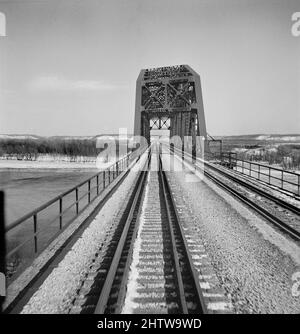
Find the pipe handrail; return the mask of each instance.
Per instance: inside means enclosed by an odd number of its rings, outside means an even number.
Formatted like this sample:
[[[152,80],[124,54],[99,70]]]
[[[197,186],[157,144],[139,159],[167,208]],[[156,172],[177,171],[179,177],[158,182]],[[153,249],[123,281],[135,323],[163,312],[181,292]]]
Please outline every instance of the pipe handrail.
[[[24,221],[25,221],[30,218],[34,215],[42,211],[56,202],[67,195],[68,195],[77,189],[88,183],[90,181],[100,175],[104,172],[106,171],[110,171],[112,166],[113,166],[124,160],[132,154],[135,152],[132,152],[127,154],[106,169],[97,173],[89,178],[76,185],[69,189],[65,191],[48,201],[37,208],[33,210],[21,217],[5,228],[5,232],[8,232],[18,226]]]

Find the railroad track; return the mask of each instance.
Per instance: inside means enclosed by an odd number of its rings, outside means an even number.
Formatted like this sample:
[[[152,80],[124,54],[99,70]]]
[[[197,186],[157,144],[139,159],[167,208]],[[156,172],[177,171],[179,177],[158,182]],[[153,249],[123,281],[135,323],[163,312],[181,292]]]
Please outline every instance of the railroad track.
[[[265,191],[252,183],[244,181],[230,173],[212,164],[201,159],[197,158],[194,167],[198,170],[202,172],[204,171],[204,175],[225,190],[258,213],[270,222],[295,240],[300,242],[300,220],[299,222],[300,209],[296,206],[281,199]],[[290,217],[293,217],[293,221],[290,219],[284,221],[275,214],[247,196],[240,191],[236,189],[219,177],[220,175],[234,183],[258,195],[270,203],[275,203],[278,210],[278,206],[282,208]],[[174,148],[174,152],[178,154],[182,152]],[[186,156],[192,157],[190,153],[185,152]],[[164,145],[168,150],[169,148]],[[199,166],[201,162],[202,166]],[[203,163],[205,168],[203,169]]]
[[[148,168],[152,164],[157,164],[158,171],[141,171],[133,192],[125,211],[104,255],[99,260],[95,258],[95,264],[83,284],[89,291],[83,298],[84,303],[81,303],[82,313],[111,314],[127,313],[128,309],[127,304],[134,305],[130,312],[135,313],[203,313],[207,312],[199,282],[198,275],[193,265],[179,220],[167,179],[162,169],[162,164],[159,154],[154,146],[148,161]],[[135,295],[131,293],[129,286],[134,287]],[[78,305],[78,301],[74,300],[74,304]]]

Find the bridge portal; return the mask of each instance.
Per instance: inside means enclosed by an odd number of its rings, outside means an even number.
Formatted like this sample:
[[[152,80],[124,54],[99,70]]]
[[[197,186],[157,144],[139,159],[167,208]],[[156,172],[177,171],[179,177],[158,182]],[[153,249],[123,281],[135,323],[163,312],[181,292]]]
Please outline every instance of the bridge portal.
[[[170,130],[170,137],[179,136],[184,143],[184,136],[190,136],[194,147],[196,140],[196,136],[203,136],[206,140],[207,136],[200,77],[192,68],[187,65],[179,65],[141,70],[136,83],[136,98],[135,111],[134,134],[145,137],[149,143],[151,130]]]

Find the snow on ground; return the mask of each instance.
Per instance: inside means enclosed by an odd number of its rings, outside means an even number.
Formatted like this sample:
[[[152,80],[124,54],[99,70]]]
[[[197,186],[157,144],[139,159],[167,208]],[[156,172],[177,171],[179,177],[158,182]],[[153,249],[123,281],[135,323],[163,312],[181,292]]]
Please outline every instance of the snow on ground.
[[[30,135],[12,135],[0,134],[0,139],[39,139],[39,137],[38,136]]]
[[[139,277],[139,272],[138,270],[140,253],[142,244],[141,231],[142,233],[142,227],[145,222],[143,218],[145,213],[146,205],[146,201],[148,197],[149,187],[148,181],[149,181],[150,174],[148,174],[147,184],[146,185],[145,194],[142,207],[141,216],[141,220],[140,222],[141,226],[139,226],[138,233],[134,245],[132,258],[132,262],[130,266],[130,270],[127,289],[126,296],[124,304],[122,311],[123,314],[131,314],[136,306],[134,299],[138,294],[137,287],[138,289],[138,283],[137,281]]]
[[[6,157],[0,157],[0,168],[17,168],[15,169],[32,168],[96,168],[100,165],[102,170],[109,167],[116,162],[116,156],[108,153],[104,156],[103,154],[96,157],[92,156],[79,156],[73,157],[66,155],[51,155],[49,154],[39,155],[36,160],[25,160],[27,159],[19,160],[16,157],[12,159],[6,159]],[[121,159],[125,156],[120,154],[119,159]]]
[[[280,136],[272,135],[260,135],[256,137],[253,139],[260,140],[277,141],[284,141],[291,142],[300,141],[300,135],[284,135]]]
[[[1,160],[0,158],[0,169],[8,168],[13,169],[30,169],[41,168],[45,169],[52,168],[56,169],[59,168],[96,168],[96,161],[90,162],[80,162],[58,161],[37,161],[15,160]]]
[[[79,287],[80,282],[89,269],[89,266],[99,248],[114,218],[117,214],[122,204],[127,198],[129,190],[138,174],[132,169],[117,190],[105,204],[99,213],[66,255],[56,268],[50,274],[24,307],[21,313],[26,314],[30,313],[35,314],[40,313],[49,314],[64,313],[68,311]],[[141,167],[145,163],[147,156],[147,151],[141,158],[138,163]]]

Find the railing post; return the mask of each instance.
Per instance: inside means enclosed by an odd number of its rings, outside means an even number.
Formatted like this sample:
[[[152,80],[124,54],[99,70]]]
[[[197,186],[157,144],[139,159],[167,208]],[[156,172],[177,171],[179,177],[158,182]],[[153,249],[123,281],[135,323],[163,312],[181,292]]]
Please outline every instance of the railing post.
[[[300,196],[300,175],[298,175],[298,196]]]
[[[90,188],[91,184],[91,182],[89,179],[88,184],[88,203],[90,203],[90,190],[91,186]]]
[[[283,176],[284,171],[282,169],[281,178],[281,187],[283,190],[283,182],[284,174]]]
[[[97,195],[99,195],[99,176],[98,174],[96,178],[97,180]]]
[[[2,311],[2,306],[4,302],[6,293],[6,275],[5,277],[6,271],[6,250],[5,229],[4,198],[4,192],[0,190],[0,285],[1,283],[0,290],[0,314]]]
[[[60,197],[59,202],[59,226],[61,230],[62,228],[62,197]]]
[[[106,185],[105,184],[105,179],[106,173],[104,169],[102,176],[103,174],[103,188],[104,190]]]
[[[244,174],[244,160],[242,160],[242,174]]]
[[[78,197],[79,199],[78,192],[78,188],[76,188],[76,213],[78,216],[79,210],[79,206]]]
[[[258,165],[258,178],[260,181],[260,165]]]
[[[269,167],[268,166],[269,170],[269,184],[271,184],[271,168]]]
[[[36,232],[37,234],[37,215],[36,213],[33,217],[34,237],[34,251],[36,254],[38,250],[37,237]]]

